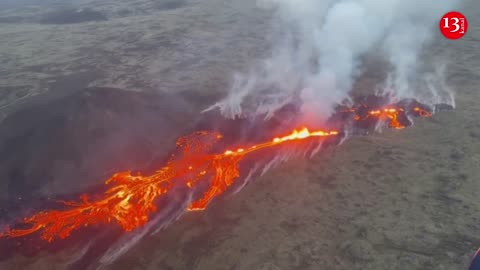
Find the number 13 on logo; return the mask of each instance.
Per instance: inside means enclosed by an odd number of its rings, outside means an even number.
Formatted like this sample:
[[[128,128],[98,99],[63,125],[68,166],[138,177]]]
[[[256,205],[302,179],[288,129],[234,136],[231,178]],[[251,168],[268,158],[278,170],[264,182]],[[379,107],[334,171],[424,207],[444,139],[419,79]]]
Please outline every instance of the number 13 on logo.
[[[441,19],[439,23],[441,33],[448,39],[458,39],[463,37],[466,33],[468,29],[468,23],[466,17],[460,12],[453,11],[445,14]]]

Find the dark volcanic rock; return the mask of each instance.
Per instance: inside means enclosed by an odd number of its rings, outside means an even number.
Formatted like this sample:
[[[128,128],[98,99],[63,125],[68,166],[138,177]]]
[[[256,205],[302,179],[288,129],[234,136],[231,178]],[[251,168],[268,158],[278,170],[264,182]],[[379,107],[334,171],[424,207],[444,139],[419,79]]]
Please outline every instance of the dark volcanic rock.
[[[0,124],[0,220],[15,218],[19,215],[18,211],[35,208],[46,208],[37,202],[55,198],[76,199],[79,194],[99,189],[104,181],[116,172],[130,170],[150,173],[164,165],[165,160],[175,149],[175,142],[178,137],[199,130],[219,131],[226,136],[213,150],[224,151],[222,147],[271,139],[272,134],[282,134],[291,130],[292,126],[283,124],[278,118],[264,123],[261,119],[254,120],[240,119],[230,120],[224,119],[216,112],[199,114],[196,107],[183,96],[153,93],[135,92],[111,88],[87,88],[74,91],[69,93],[61,89],[30,99],[8,115]]]
[[[0,208],[8,207],[10,215],[14,215],[14,208],[32,207],[29,201],[66,194],[84,193],[86,188],[99,185],[115,171],[146,169],[154,161],[164,158],[175,146],[175,138],[191,129],[191,108],[182,98],[158,94],[133,92],[110,88],[90,88],[65,95],[45,94],[51,96],[34,98],[17,111],[6,117],[0,125]]]
[[[61,8],[63,9],[56,10],[48,13],[44,15],[40,22],[46,24],[70,24],[86,22],[97,21],[103,21],[107,20],[107,16],[101,12],[93,10],[88,8],[84,9],[69,9]]]
[[[223,140],[215,145],[213,151],[222,151],[227,147],[232,147],[270,140],[273,136],[286,134],[298,126],[295,106],[286,106],[271,119],[265,122],[263,116],[256,119],[224,119],[216,111],[200,115],[184,97],[162,94],[132,92],[110,88],[88,88],[67,94],[63,91],[59,94],[52,94],[34,99],[20,109],[6,117],[0,125],[0,180],[0,208],[5,205],[2,201],[17,205],[15,202],[82,193],[88,188],[102,183],[106,179],[116,172],[128,170],[139,170],[148,173],[162,166],[167,156],[175,150],[175,139],[196,130],[218,131],[224,135]],[[325,139],[323,146],[338,144],[343,137],[345,129],[366,130],[376,125],[379,119],[363,117],[361,110],[370,111],[385,104],[385,100],[371,97],[364,100],[365,104],[357,108],[355,112],[339,110],[330,120],[329,125],[340,131],[340,135]],[[407,127],[410,123],[408,115],[412,116],[413,107],[422,105],[417,102],[403,100],[399,102],[405,110],[397,118]],[[353,121],[354,116],[360,116],[361,120]]]
[[[26,20],[24,18],[20,16],[3,16],[5,17],[0,17],[0,23],[9,23],[13,24],[16,23],[20,23]]]
[[[161,0],[156,2],[155,4],[157,8],[161,10],[165,10],[176,9],[184,6],[187,4],[185,0]]]

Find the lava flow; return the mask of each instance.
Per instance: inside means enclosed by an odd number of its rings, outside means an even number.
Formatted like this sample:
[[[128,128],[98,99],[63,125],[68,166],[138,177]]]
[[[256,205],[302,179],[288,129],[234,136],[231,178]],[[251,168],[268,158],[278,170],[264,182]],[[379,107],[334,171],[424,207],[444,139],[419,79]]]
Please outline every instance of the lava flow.
[[[149,219],[149,215],[156,210],[155,199],[169,192],[175,185],[176,181],[184,183],[188,188],[192,188],[201,180],[210,175],[211,181],[210,188],[206,191],[203,197],[192,203],[187,210],[203,210],[214,197],[224,192],[239,175],[238,163],[245,155],[294,140],[301,140],[314,137],[322,137],[339,135],[337,131],[309,131],[307,127],[283,137],[275,138],[270,141],[244,148],[233,150],[228,150],[220,154],[203,154],[211,147],[211,143],[200,144],[199,138],[213,140],[221,139],[221,135],[214,132],[197,132],[193,134],[179,139],[177,143],[181,150],[181,158],[172,157],[165,166],[150,176],[134,175],[130,172],[123,172],[115,174],[104,183],[113,186],[104,193],[104,197],[92,202],[87,195],[82,195],[79,202],[61,202],[71,209],[63,210],[42,211],[23,219],[23,224],[29,224],[30,228],[22,229],[12,229],[0,234],[0,237],[19,237],[34,233],[41,230],[41,238],[50,242],[58,238],[63,239],[69,236],[73,230],[94,224],[116,222],[126,231],[130,231],[145,224]]]
[[[157,211],[157,200],[177,188],[193,189],[206,183],[207,189],[200,198],[192,202],[186,210],[192,211],[205,209],[211,200],[226,191],[240,175],[239,162],[248,155],[294,141],[308,140],[324,140],[328,137],[340,137],[346,127],[342,125],[339,129],[329,130],[310,130],[306,128],[295,130],[286,136],[274,138],[265,142],[229,150],[215,154],[211,154],[213,145],[223,137],[220,133],[201,131],[178,139],[177,146],[180,151],[177,155],[172,155],[166,165],[151,175],[133,174],[129,171],[116,173],[104,183],[109,187],[99,198],[86,195],[82,195],[79,201],[61,201],[65,209],[44,211],[39,212],[23,219],[21,223],[0,233],[0,237],[20,237],[36,233],[40,234],[41,239],[51,242],[58,238],[63,239],[69,236],[73,231],[82,227],[98,224],[116,222],[126,231],[131,231],[147,223],[151,215]],[[375,124],[382,122],[393,128],[402,128],[409,125],[409,116],[430,116],[431,112],[419,106],[407,107],[398,103],[392,105],[380,107],[356,106],[346,109],[337,111],[343,119],[352,120],[354,126],[361,126],[365,123],[373,120]]]

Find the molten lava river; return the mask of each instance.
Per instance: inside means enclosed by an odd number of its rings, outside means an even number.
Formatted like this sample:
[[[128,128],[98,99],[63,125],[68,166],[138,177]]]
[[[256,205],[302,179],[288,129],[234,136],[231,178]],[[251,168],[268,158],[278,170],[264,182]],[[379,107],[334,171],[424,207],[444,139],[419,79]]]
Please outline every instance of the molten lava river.
[[[215,152],[214,147],[223,136],[219,132],[201,131],[179,138],[177,142],[178,151],[170,157],[167,163],[150,176],[128,171],[116,173],[105,181],[106,191],[99,195],[82,195],[77,201],[61,201],[59,209],[40,211],[19,221],[16,225],[5,228],[0,233],[0,237],[14,238],[33,234],[48,242],[69,237],[72,232],[82,227],[111,223],[116,223],[126,231],[132,231],[146,224],[158,208],[158,199],[172,192],[174,188],[194,189],[201,185],[205,187],[198,198],[193,198],[185,210],[194,211],[205,209],[213,199],[226,191],[240,175],[239,165],[247,156],[251,156],[287,145],[294,147],[300,140],[321,143],[331,138],[339,139],[347,133],[349,127],[358,129],[381,123],[391,128],[401,129],[411,124],[411,117],[426,117],[431,115],[431,110],[427,107],[415,102],[404,103],[401,102],[384,106],[370,106],[362,105],[339,109],[336,114],[343,124],[334,129],[312,129],[305,127],[298,128],[283,136],[273,137],[269,140]]]

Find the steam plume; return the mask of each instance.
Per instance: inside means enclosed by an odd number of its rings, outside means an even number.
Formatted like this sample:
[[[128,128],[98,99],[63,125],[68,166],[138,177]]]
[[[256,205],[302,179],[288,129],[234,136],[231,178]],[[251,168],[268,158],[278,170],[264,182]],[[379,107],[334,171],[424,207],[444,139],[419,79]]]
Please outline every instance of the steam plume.
[[[362,58],[368,54],[379,55],[387,64],[388,70],[385,78],[375,83],[383,92],[387,89],[399,98],[415,97],[428,103],[441,102],[453,103],[452,97],[442,80],[441,68],[426,74],[427,65],[419,60],[424,46],[437,31],[437,23],[443,14],[453,8],[456,1],[414,0],[331,0],[324,1],[311,0],[258,0],[259,6],[275,10],[275,28],[279,28],[280,36],[275,40],[272,55],[259,63],[247,74],[236,74],[226,98],[206,110],[219,108],[224,116],[230,118],[241,116],[264,115],[268,118],[278,109],[285,104],[296,100],[301,102],[303,117],[308,121],[321,121],[330,115],[335,105],[348,97],[356,78],[362,73]]]

